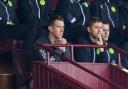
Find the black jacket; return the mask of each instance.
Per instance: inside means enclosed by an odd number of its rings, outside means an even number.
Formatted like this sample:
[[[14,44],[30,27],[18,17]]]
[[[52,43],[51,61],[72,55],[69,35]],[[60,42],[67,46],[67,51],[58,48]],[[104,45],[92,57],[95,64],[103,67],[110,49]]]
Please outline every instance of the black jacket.
[[[128,56],[123,56],[122,54],[122,59],[121,60],[122,66],[128,69]],[[128,42],[126,42],[122,45],[122,49],[126,51],[127,53],[128,51]]]
[[[115,3],[111,2],[111,0],[98,0],[96,1],[90,5],[90,10],[92,14],[91,15],[91,16],[95,16],[100,18],[104,20],[108,20],[110,24],[111,27],[117,28],[121,28],[122,26],[121,27],[121,22],[119,14],[119,9]]]
[[[100,63],[112,63],[110,62],[115,61],[115,53],[113,49],[111,48],[107,49],[106,47],[104,50],[104,52],[101,52],[99,48],[75,48],[75,53],[74,51],[75,59],[76,61],[81,62],[91,62],[95,63],[93,62]],[[76,43],[79,44],[91,45],[95,45],[96,44],[92,43],[90,39],[84,38],[87,36],[83,36],[85,37],[82,37],[79,39],[78,40]]]
[[[56,7],[56,12],[54,12],[58,15],[60,15],[64,18],[66,26],[68,27],[68,26],[72,25],[76,26],[74,25],[84,25],[87,21],[88,20],[90,15],[89,16],[89,12],[88,8],[89,4],[87,2],[85,7],[85,3],[81,0],[59,0],[59,1]],[[85,13],[86,12],[88,13]]]
[[[0,0],[0,13],[1,11],[0,16],[0,27],[7,25],[7,21],[10,21],[14,23],[14,24],[18,24],[17,15],[16,17],[15,10],[16,6],[15,3],[16,5],[15,0],[11,0],[3,1],[5,0]]]
[[[126,26],[127,30],[128,28],[128,0],[127,2],[120,4],[119,9],[120,15],[122,22],[123,25]]]
[[[49,4],[49,0],[37,0],[37,3],[36,0],[19,0],[18,3],[18,11],[17,9],[18,18],[20,22],[20,23],[25,24],[31,24],[38,25],[38,27],[46,26],[51,13],[51,9]]]

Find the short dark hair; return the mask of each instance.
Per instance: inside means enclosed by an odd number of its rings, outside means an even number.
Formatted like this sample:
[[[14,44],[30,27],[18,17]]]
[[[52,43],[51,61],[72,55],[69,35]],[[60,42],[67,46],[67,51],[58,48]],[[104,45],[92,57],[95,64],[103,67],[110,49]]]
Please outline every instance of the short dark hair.
[[[50,26],[54,24],[55,20],[59,20],[64,21],[64,20],[61,16],[57,15],[55,15],[51,17],[48,22],[48,26]]]
[[[90,18],[90,19],[87,24],[87,27],[91,27],[94,23],[98,22],[102,22],[103,21],[99,18],[97,17],[94,17]]]
[[[109,24],[108,20],[103,20],[102,23],[104,24],[108,24],[109,26]]]

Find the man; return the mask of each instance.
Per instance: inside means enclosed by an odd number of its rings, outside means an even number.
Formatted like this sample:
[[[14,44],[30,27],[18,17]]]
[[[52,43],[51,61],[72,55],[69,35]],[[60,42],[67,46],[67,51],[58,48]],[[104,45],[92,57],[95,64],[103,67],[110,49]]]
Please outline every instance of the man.
[[[108,22],[107,21],[103,21],[103,30],[101,36],[102,34],[103,43],[107,45],[107,42],[109,38],[110,31],[110,27]]]
[[[81,37],[76,43],[79,44],[83,44],[87,45],[91,44],[96,45],[104,45],[105,40],[107,40],[108,34],[106,35],[107,34],[103,32],[107,32],[103,30],[104,28],[103,29],[103,24],[101,20],[99,18],[95,17],[94,17],[92,18],[88,21],[87,28],[88,36],[87,34]],[[76,48],[75,51],[75,59],[76,61],[85,62],[94,62],[92,63],[96,62],[105,63],[109,63],[111,62],[110,57],[108,54],[109,54],[105,48]],[[108,28],[107,29],[108,31]]]
[[[64,27],[64,19],[62,17],[58,16],[54,16],[51,18],[50,19],[48,23],[48,32],[45,34],[46,36],[43,35],[43,36],[37,39],[36,43],[47,44],[67,44],[67,41],[64,37],[63,39]],[[66,56],[69,57],[69,52],[66,47],[52,47],[52,49],[56,51],[56,52]],[[38,48],[38,52],[36,53],[38,58],[35,59],[39,59],[45,61],[46,59],[46,53],[44,49],[42,48],[40,48],[36,47]],[[63,61],[62,59],[56,56],[53,56],[51,53],[50,55],[50,60],[55,61]]]
[[[64,19],[62,17],[58,16],[53,16],[53,18],[52,16],[48,22],[47,32],[44,32],[47,30],[42,30],[42,32],[39,38],[38,37],[35,44],[68,44],[67,43],[67,41],[64,37],[63,39],[64,27]],[[40,47],[39,47],[36,45],[34,50],[33,53],[35,55],[30,56],[33,58],[30,58],[34,60],[33,61],[45,61],[46,59],[46,50]],[[51,49],[54,49],[52,50],[67,57],[69,57],[69,50],[65,47],[51,47]],[[50,61],[59,61],[57,62],[63,61],[62,59],[50,53],[49,52]],[[33,81],[31,80],[27,80],[24,82],[27,82],[27,88],[29,85],[30,89],[32,89],[32,85]],[[32,70],[32,66],[30,65],[30,71]],[[32,61],[29,62],[31,62],[30,64],[32,64]]]
[[[119,8],[117,5],[117,3],[114,3],[117,2],[119,2],[119,0],[115,0],[115,1],[116,2],[112,1],[114,0],[95,0],[94,3],[93,2],[90,6],[90,12],[92,13],[91,16],[95,16],[98,17],[103,20],[107,20],[109,22],[111,29],[111,34],[109,38],[110,43],[111,42],[113,42],[118,46],[120,46],[123,40],[123,36],[122,29],[123,27],[120,15]],[[117,38],[120,40],[117,40],[116,36],[119,35],[120,35],[120,38]]]
[[[103,30],[101,34],[102,37],[102,40],[103,40],[103,45],[113,45],[113,43],[110,43],[108,41],[109,40],[109,36],[110,36],[110,26],[108,21],[105,21],[106,20],[102,21],[103,24],[102,26],[103,26]],[[106,51],[106,54],[103,55],[102,56],[104,56],[104,57],[100,57],[99,60],[98,60],[97,63],[98,61],[103,61],[100,58],[108,58],[108,63],[116,63],[117,61],[115,60],[115,52],[113,48],[106,48],[103,50]],[[105,57],[105,56],[107,56]]]

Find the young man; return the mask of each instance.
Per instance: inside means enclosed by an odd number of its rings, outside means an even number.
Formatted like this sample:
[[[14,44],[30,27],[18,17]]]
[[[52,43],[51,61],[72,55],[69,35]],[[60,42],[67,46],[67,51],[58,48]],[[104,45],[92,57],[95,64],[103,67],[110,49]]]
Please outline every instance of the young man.
[[[96,17],[91,18],[88,22],[87,27],[88,36],[87,34],[83,36],[79,39],[78,40],[76,43],[79,44],[92,45],[90,44],[99,45],[104,45],[104,41],[107,40],[108,35],[106,36],[103,31],[104,31],[103,25],[102,21],[98,18]],[[96,62],[105,63],[110,63],[112,61],[108,52],[105,48],[76,48],[75,51],[75,59],[76,61],[87,62],[94,62],[92,63]]]
[[[110,27],[108,22],[107,21],[103,21],[103,30],[101,35],[102,35],[103,42],[106,46],[107,44],[107,42],[109,38],[110,32]]]
[[[54,16],[51,18],[50,19],[48,23],[48,32],[45,34],[46,36],[43,35],[43,36],[37,39],[36,43],[45,44],[67,44],[67,41],[64,37],[63,39],[64,27],[64,19],[62,17],[58,16]],[[66,56],[69,57],[69,52],[66,47],[52,47],[52,49],[56,51],[56,52]],[[37,46],[38,50],[37,55],[38,58],[35,59],[39,59],[45,61],[46,59],[46,53],[44,49],[42,48],[38,48]],[[51,53],[50,55],[50,60],[55,61],[63,61],[62,59],[56,56],[53,56]]]
[[[103,42],[103,45],[113,45],[115,44],[111,43],[108,42],[110,34],[110,27],[109,22],[104,20],[103,22],[102,20],[103,26],[103,30],[101,34]],[[107,54],[101,55],[105,57],[100,57],[99,60],[100,61],[102,61],[100,58],[108,58],[108,63],[116,63],[117,61],[115,55],[115,50],[112,48],[106,48],[103,50],[107,52],[105,53]]]

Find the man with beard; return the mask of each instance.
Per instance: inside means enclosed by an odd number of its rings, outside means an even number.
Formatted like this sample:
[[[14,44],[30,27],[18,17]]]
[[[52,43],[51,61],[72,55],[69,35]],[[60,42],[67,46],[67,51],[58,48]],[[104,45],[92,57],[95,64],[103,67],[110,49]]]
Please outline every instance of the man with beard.
[[[98,19],[100,18],[94,17],[92,18],[88,21],[86,32],[87,30],[88,34],[83,35],[76,43],[78,44],[93,45],[104,45],[104,41],[107,42],[104,40],[108,40],[108,38],[107,38],[109,34],[107,32],[107,36],[105,35],[104,35],[103,31],[104,33],[104,28],[103,28],[104,26],[102,20]],[[97,62],[100,63],[98,62],[103,63],[111,63],[112,59],[111,61],[110,54],[106,48],[75,48],[75,60],[79,62],[93,62],[93,63]]]

